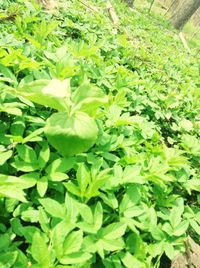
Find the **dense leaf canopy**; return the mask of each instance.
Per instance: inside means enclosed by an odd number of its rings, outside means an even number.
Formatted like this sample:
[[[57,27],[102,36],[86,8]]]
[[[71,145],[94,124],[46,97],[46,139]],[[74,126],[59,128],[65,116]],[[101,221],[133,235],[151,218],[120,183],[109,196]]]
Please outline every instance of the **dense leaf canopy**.
[[[142,268],[159,267],[161,256],[166,255],[170,260],[185,249],[185,239],[189,233],[198,243],[200,234],[200,173],[199,169],[200,151],[200,113],[199,66],[196,57],[185,52],[173,29],[168,26],[167,22],[145,10],[132,10],[120,1],[112,1],[120,20],[119,25],[114,27],[107,11],[105,1],[100,0],[88,2],[84,5],[79,0],[69,1],[60,4],[60,8],[53,11],[47,11],[33,1],[1,1],[1,17],[6,17],[0,24],[0,191],[0,267],[23,268],[27,267],[54,268],[68,267],[81,268],[97,267],[116,268],[122,267],[133,268]]]

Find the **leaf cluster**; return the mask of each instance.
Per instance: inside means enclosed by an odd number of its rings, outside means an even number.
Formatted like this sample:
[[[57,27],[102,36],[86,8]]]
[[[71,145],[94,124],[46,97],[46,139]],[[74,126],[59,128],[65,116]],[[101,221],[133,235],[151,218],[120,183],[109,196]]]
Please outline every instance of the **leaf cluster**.
[[[120,20],[118,31],[113,27],[105,10],[105,1],[94,1],[99,12],[91,12],[79,1],[65,1],[58,10],[53,13],[46,11],[35,1],[18,1],[12,3],[9,11],[17,10],[14,21],[3,20],[0,25],[0,217],[0,267],[23,268],[27,267],[40,268],[90,268],[94,267],[117,268],[148,268],[159,267],[163,253],[171,260],[180,252],[185,252],[185,241],[188,234],[200,243],[200,173],[199,169],[200,153],[200,119],[199,66],[196,58],[183,52],[181,45],[166,22],[144,10],[140,12],[128,9],[121,1],[112,1]],[[2,11],[6,10],[12,1],[2,1]]]

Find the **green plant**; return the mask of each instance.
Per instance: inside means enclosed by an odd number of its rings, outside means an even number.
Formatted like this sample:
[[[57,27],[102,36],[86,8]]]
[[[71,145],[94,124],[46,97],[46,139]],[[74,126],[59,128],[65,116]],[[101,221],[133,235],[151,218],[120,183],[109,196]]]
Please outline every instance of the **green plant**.
[[[112,2],[120,18],[120,26],[117,34],[106,13],[104,0],[95,2],[99,12],[94,14],[78,1],[66,1],[66,6],[53,14],[45,11],[35,1],[15,1],[20,10],[14,21],[3,21],[0,26],[1,32],[0,65],[0,224],[0,267],[80,268],[99,267],[113,268],[118,267],[136,268],[159,267],[161,258],[165,254],[170,260],[185,249],[185,239],[189,233],[198,243],[200,232],[200,212],[199,208],[200,176],[199,170],[200,150],[199,106],[200,102],[199,85],[199,66],[196,58],[183,52],[182,46],[167,26],[166,22],[145,10],[141,13],[130,10],[120,1]],[[2,9],[9,5],[9,1],[5,1]]]

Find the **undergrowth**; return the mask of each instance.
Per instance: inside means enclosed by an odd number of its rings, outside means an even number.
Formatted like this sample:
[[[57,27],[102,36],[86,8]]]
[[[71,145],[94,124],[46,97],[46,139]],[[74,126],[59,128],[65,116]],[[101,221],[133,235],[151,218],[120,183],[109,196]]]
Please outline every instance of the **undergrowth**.
[[[91,1],[90,4],[98,8],[98,13],[76,0],[68,0],[53,12],[47,12],[33,1],[1,1],[0,19],[4,17],[0,25],[0,201],[0,267],[13,268],[33,267],[37,268],[62,267],[87,268],[92,267],[121,268],[160,267],[160,258],[164,255],[171,259],[185,250],[185,240],[189,234],[198,242],[200,233],[200,175],[199,171],[200,149],[200,118],[199,63],[195,56],[187,54],[167,22],[148,12],[128,9],[124,3],[112,1],[121,22],[117,30],[113,25],[108,14],[105,1]]]

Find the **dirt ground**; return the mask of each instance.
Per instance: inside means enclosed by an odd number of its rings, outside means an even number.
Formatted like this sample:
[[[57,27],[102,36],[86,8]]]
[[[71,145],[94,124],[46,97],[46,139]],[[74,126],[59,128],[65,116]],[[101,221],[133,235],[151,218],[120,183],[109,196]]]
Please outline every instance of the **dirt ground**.
[[[194,241],[191,237],[188,237],[187,242],[187,248],[186,252],[184,256],[180,255],[176,257],[173,261],[171,265],[171,268],[200,268],[200,246],[196,243]]]

